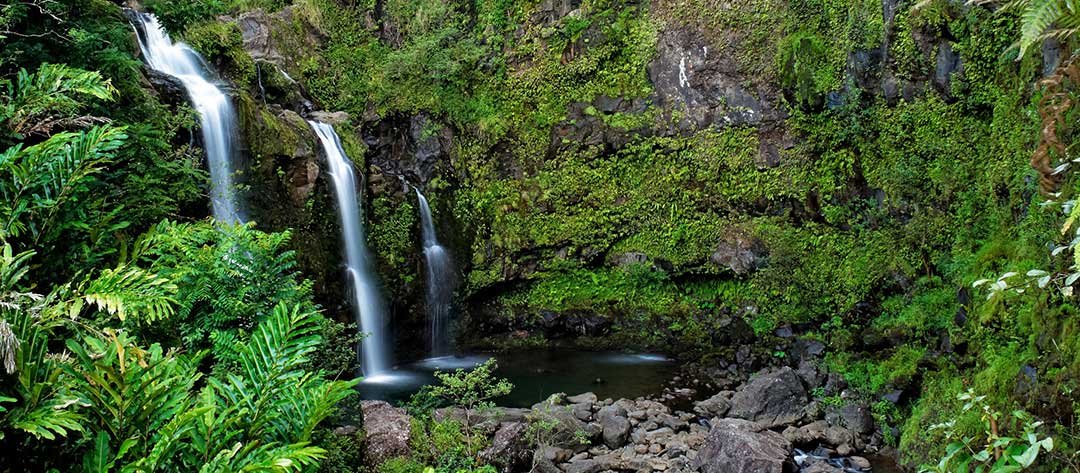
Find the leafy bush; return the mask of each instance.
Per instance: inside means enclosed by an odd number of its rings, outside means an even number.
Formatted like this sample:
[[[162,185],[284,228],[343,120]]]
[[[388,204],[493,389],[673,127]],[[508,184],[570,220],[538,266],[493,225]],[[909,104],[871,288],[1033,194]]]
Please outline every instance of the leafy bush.
[[[936,465],[924,465],[918,470],[922,473],[951,473],[971,471],[993,473],[1002,473],[1029,470],[1035,466],[1041,452],[1050,452],[1054,446],[1053,438],[1039,435],[1038,430],[1042,424],[1023,411],[1015,411],[1008,417],[990,407],[985,401],[987,397],[976,395],[972,389],[957,396],[959,400],[964,402],[963,411],[978,411],[984,423],[984,430],[980,437],[971,437],[954,431],[955,422],[932,425],[932,430],[942,430],[951,442],[946,446],[944,455]],[[1006,429],[1014,429],[1015,437],[1006,435]]]

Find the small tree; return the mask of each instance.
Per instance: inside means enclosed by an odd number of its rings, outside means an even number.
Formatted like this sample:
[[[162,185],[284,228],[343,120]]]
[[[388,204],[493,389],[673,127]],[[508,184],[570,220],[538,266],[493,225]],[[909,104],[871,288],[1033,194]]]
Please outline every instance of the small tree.
[[[444,372],[438,371],[434,374],[440,383],[431,389],[431,395],[435,397],[456,405],[460,405],[464,410],[464,428],[466,439],[466,446],[470,455],[476,455],[477,449],[474,444],[471,431],[472,427],[472,415],[477,411],[488,410],[494,407],[493,399],[509,394],[514,386],[507,380],[503,378],[496,378],[493,373],[498,368],[495,359],[490,359],[471,370],[458,369],[453,372]]]

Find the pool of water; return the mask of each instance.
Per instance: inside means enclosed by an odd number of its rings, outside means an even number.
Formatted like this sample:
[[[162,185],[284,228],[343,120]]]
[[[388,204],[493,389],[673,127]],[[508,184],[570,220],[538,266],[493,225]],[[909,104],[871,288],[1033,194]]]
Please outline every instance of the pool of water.
[[[504,353],[441,357],[422,360],[395,368],[392,372],[366,379],[358,387],[364,399],[377,399],[399,402],[406,400],[422,386],[435,383],[434,372],[438,370],[446,371],[471,368],[493,357],[498,363],[497,375],[506,378],[515,386],[510,395],[497,400],[497,404],[509,407],[528,407],[555,393],[577,394],[592,391],[600,398],[633,398],[661,393],[664,385],[675,373],[676,363],[662,355],[562,350],[530,350]]]

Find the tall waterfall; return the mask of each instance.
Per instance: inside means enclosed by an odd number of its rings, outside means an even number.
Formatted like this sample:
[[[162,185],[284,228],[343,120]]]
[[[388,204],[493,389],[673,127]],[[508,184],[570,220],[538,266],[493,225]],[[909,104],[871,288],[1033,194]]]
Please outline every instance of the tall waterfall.
[[[451,348],[451,326],[450,307],[453,289],[453,270],[448,252],[438,241],[433,222],[430,208],[426,199],[419,189],[415,189],[419,203],[422,228],[423,250],[426,262],[427,286],[427,298],[426,303],[431,325],[431,356],[447,355]]]
[[[238,209],[232,178],[235,143],[236,115],[229,97],[207,79],[207,70],[201,57],[186,44],[173,42],[154,15],[147,13],[133,13],[132,18],[140,26],[135,28],[142,53],[151,68],[174,77],[180,81],[186,90],[192,104],[200,115],[203,144],[206,151],[211,180],[211,195],[213,215],[220,221],[235,223],[245,220]]]
[[[309,121],[322,143],[328,162],[337,200],[348,274],[354,298],[353,309],[360,329],[368,335],[361,344],[361,361],[364,375],[369,378],[387,371],[389,367],[384,324],[384,309],[372,268],[370,255],[366,245],[362,216],[358,202],[356,180],[352,164],[345,154],[339,137],[331,125],[314,121]]]

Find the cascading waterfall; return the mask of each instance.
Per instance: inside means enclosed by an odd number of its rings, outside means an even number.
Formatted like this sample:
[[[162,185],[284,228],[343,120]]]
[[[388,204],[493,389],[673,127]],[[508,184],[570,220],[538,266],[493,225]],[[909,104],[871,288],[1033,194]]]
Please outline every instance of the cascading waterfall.
[[[229,223],[237,223],[245,220],[238,209],[232,178],[235,144],[236,115],[229,97],[207,78],[207,70],[201,57],[186,44],[173,42],[154,15],[140,12],[132,15],[133,21],[138,23],[136,31],[142,53],[151,68],[174,77],[180,81],[186,90],[192,104],[199,114],[204,147],[206,151],[211,180],[211,197],[214,217],[218,220]]]
[[[373,275],[371,260],[366,244],[362,218],[358,202],[356,180],[352,164],[343,150],[340,139],[332,126],[314,121],[309,122],[322,143],[328,162],[337,200],[348,274],[354,298],[353,309],[361,331],[367,334],[360,348],[362,369],[365,377],[370,380],[389,369],[384,322],[384,311],[376,280]]]
[[[430,208],[426,199],[419,189],[415,189],[419,203],[422,228],[423,248],[426,263],[427,283],[427,298],[426,302],[431,326],[431,356],[447,355],[451,349],[451,325],[450,308],[453,289],[453,275],[449,253],[438,241],[433,222]]]

